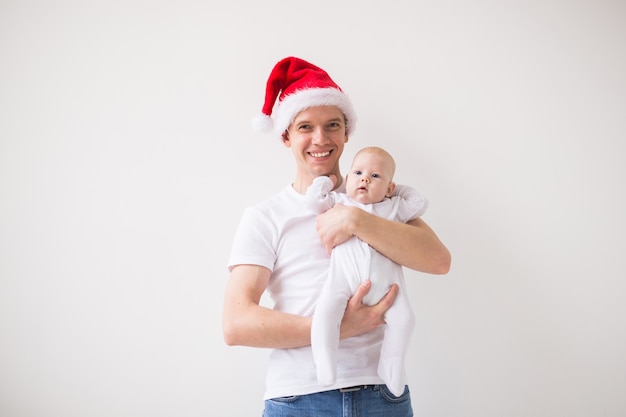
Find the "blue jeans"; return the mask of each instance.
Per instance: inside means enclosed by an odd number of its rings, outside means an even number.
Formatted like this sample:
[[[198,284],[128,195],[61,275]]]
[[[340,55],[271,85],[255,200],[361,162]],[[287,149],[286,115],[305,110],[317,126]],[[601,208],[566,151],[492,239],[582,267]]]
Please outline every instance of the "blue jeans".
[[[306,395],[285,397],[270,399],[265,401],[265,408],[262,417],[412,417],[413,413],[408,385],[401,397],[395,397],[385,385],[371,385],[328,391]]]

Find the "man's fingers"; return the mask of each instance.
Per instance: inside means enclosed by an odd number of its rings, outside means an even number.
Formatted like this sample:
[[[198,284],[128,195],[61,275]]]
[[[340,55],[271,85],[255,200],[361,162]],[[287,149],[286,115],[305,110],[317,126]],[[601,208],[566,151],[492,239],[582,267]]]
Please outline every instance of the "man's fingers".
[[[398,284],[393,284],[385,296],[381,300],[376,306],[381,309],[381,314],[383,314],[392,306],[396,296],[399,290]]]
[[[367,294],[369,291],[371,287],[371,282],[368,280],[362,283],[357,289],[352,297],[350,298],[349,303],[353,305],[358,305],[362,304],[363,299]]]

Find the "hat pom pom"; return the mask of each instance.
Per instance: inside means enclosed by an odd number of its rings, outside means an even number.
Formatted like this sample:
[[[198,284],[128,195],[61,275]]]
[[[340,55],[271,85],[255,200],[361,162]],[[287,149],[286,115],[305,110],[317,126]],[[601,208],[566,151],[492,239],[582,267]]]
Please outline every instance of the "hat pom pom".
[[[252,122],[252,126],[255,131],[261,133],[267,133],[272,131],[273,127],[273,121],[269,115],[263,114],[258,114],[253,118]]]

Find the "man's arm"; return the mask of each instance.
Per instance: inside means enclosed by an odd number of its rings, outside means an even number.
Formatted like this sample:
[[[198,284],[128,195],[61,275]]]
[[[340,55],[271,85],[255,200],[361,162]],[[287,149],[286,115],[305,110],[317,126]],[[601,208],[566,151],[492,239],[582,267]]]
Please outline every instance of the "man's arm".
[[[226,286],[223,311],[223,331],[226,344],[268,348],[292,348],[310,345],[311,319],[270,309],[259,305],[261,297],[269,281],[270,271],[266,268],[254,265],[238,265],[233,268]],[[392,305],[398,290],[397,286],[393,287],[379,303],[373,306],[362,305],[362,300],[371,287],[369,281],[360,286],[349,302],[342,320],[340,338],[342,339],[358,335],[372,330],[384,322],[384,313]]]
[[[417,218],[407,223],[403,223],[387,220],[354,207],[336,205],[331,209],[317,217],[317,229],[321,239],[329,252],[336,246],[353,236],[357,236],[385,256],[410,269],[433,274],[445,274],[449,271],[451,260],[450,253],[434,232],[421,218]]]

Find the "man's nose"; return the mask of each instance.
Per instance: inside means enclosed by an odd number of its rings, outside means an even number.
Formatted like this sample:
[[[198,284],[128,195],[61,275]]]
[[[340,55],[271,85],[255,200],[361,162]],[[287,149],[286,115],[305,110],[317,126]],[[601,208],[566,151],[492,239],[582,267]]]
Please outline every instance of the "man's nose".
[[[319,127],[314,129],[312,135],[312,139],[314,143],[327,143],[328,139],[322,127]]]

